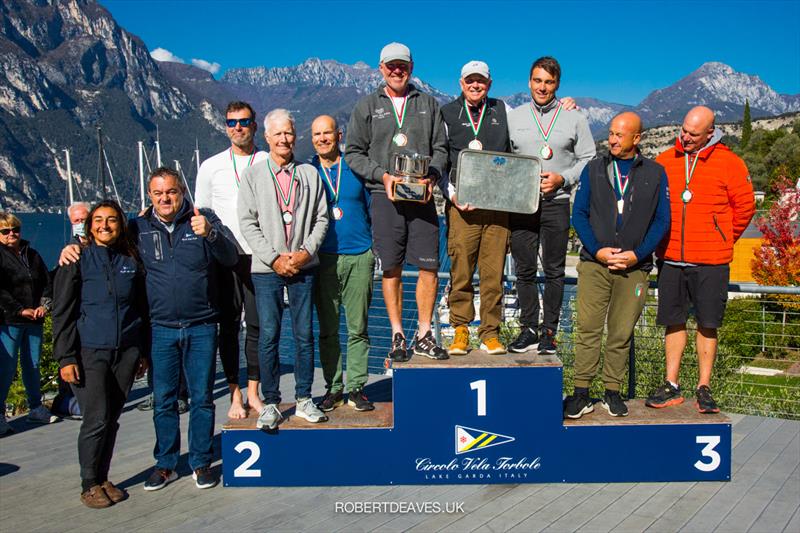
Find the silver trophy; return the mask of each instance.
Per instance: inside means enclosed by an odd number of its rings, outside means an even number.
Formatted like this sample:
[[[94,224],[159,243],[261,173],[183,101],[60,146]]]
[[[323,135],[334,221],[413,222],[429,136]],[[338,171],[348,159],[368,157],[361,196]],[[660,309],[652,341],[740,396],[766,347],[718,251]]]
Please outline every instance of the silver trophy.
[[[428,201],[427,194],[427,185],[418,181],[427,176],[431,157],[408,151],[404,151],[392,154],[391,161],[391,174],[403,178],[403,181],[393,183],[392,190],[395,200],[400,200],[424,203]]]
[[[530,214],[536,212],[539,208],[542,162],[539,157],[467,149],[460,152],[457,169],[456,184],[456,199],[461,204],[469,203],[473,207],[490,210]]]

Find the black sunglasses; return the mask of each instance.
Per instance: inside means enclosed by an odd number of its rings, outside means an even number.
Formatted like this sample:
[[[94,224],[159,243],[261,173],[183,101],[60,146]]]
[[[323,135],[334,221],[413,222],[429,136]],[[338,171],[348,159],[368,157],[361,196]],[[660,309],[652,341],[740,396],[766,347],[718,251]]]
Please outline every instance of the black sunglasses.
[[[242,127],[246,127],[250,126],[253,122],[253,118],[242,118],[240,119],[226,119],[226,124],[228,128],[234,128],[237,123]]]
[[[13,233],[20,234],[22,228],[18,227],[12,227],[10,228],[6,228],[0,229],[0,234],[4,235],[8,235],[13,232]]]

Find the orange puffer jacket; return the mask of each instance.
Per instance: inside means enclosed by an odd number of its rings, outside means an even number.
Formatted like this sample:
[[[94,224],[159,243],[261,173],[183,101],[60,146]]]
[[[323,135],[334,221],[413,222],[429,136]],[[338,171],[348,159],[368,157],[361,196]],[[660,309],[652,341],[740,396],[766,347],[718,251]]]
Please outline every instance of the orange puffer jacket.
[[[672,220],[670,231],[655,252],[660,259],[698,264],[726,264],[732,261],[734,244],[747,227],[755,211],[754,194],[748,170],[744,162],[723,144],[718,143],[719,135],[712,137],[711,143],[699,152],[699,159],[689,186],[692,196],[688,203],[682,202],[682,194],[685,188],[685,164],[683,147],[678,137],[674,147],[657,156],[656,161],[665,168],[668,178]],[[690,155],[690,166],[696,156]]]

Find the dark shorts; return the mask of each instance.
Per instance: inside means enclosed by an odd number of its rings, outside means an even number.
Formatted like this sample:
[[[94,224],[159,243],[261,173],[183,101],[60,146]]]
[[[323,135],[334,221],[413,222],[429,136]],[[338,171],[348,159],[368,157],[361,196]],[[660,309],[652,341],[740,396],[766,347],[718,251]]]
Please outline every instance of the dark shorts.
[[[391,202],[383,192],[372,192],[370,210],[372,222],[373,248],[381,270],[387,271],[402,265],[406,262],[422,269],[437,270],[439,259],[439,221],[433,201],[423,204],[406,201]]]
[[[694,313],[698,326],[715,329],[721,327],[727,300],[729,277],[729,265],[703,265],[682,267],[659,262],[658,283],[658,300],[657,323],[664,326],[683,325],[688,319],[690,303],[694,309]]]

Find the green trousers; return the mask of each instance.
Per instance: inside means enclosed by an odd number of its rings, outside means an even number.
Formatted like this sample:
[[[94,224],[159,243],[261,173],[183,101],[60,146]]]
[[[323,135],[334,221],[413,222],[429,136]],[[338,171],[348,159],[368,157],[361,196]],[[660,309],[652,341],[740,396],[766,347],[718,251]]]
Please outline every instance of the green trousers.
[[[643,309],[647,297],[648,273],[641,270],[618,272],[611,271],[604,265],[582,260],[577,267],[578,281],[576,305],[577,311],[577,338],[575,350],[574,386],[588,388],[597,371],[599,365],[603,330],[607,323],[607,336],[602,378],[606,389],[618,391],[625,377],[633,329]]]
[[[317,282],[315,286],[314,297],[319,323],[319,353],[327,389],[334,393],[343,391],[342,357],[339,334],[340,322],[340,307],[344,307],[348,335],[347,344],[347,389],[352,392],[363,388],[368,378],[369,337],[367,332],[368,312],[372,296],[375,259],[371,249],[359,255],[343,255],[319,253],[320,264],[317,270]]]

